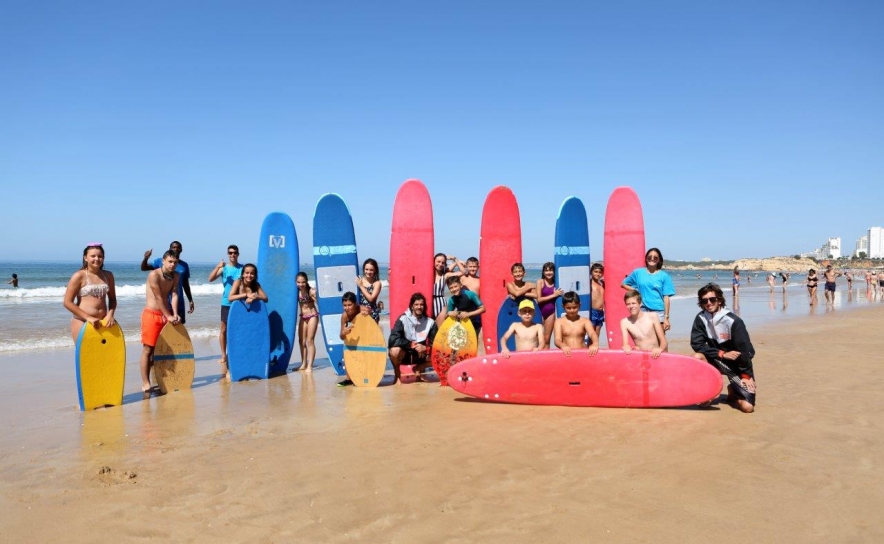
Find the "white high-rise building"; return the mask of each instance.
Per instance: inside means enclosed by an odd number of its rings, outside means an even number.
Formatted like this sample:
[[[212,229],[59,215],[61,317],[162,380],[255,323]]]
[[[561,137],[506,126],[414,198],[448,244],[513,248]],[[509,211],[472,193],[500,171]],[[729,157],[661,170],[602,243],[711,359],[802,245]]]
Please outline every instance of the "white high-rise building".
[[[860,257],[860,253],[864,253],[867,258],[869,254],[869,239],[868,235],[864,235],[858,239],[856,243],[854,254],[855,257]]]
[[[868,233],[868,252],[869,258],[884,258],[884,228],[880,227],[870,227]]]
[[[829,238],[820,250],[822,259],[829,259],[827,258],[837,259],[841,258],[841,239],[839,236],[834,238]]]

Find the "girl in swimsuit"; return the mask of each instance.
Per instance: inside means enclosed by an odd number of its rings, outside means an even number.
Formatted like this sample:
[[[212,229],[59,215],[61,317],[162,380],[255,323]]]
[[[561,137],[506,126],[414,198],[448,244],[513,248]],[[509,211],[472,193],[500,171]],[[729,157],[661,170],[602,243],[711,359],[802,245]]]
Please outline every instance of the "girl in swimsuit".
[[[104,251],[102,245],[98,243],[91,243],[83,250],[83,265],[81,269],[73,274],[68,284],[64,298],[64,307],[73,314],[71,321],[71,331],[72,339],[76,342],[83,324],[88,323],[97,329],[101,326],[112,327],[115,323],[114,315],[116,304],[114,277],[111,272],[103,270],[104,258]]]
[[[360,306],[366,306],[372,318],[379,323],[380,311],[380,307],[378,301],[382,288],[382,284],[378,277],[379,268],[377,263],[374,259],[371,258],[364,260],[362,277],[356,277],[356,283],[358,290],[358,301]]]
[[[268,298],[258,281],[258,271],[256,265],[250,263],[243,266],[240,279],[235,280],[228,297],[228,301],[243,300],[248,304],[256,300],[261,300],[267,304]]]
[[[315,288],[310,288],[308,277],[305,272],[299,272],[296,277],[296,283],[298,291],[298,299],[300,315],[298,322],[298,334],[302,364],[294,371],[301,370],[307,373],[311,372],[316,353],[314,341],[318,326],[318,314]]]
[[[815,269],[810,269],[806,279],[806,282],[810,298],[811,299],[810,304],[811,306],[815,304],[817,300],[816,296],[818,283],[818,277]]]
[[[461,276],[463,272],[454,272],[447,264],[449,261],[456,262],[456,257],[448,256],[444,253],[437,253],[434,257],[434,273],[432,317],[436,320],[437,324],[441,323],[447,316],[446,280],[449,276],[454,275]]]
[[[552,334],[555,322],[556,299],[564,294],[564,290],[560,288],[555,288],[555,266],[553,262],[546,262],[542,268],[542,275],[536,286],[536,296],[543,322],[543,334],[544,344],[541,349],[549,349]]]

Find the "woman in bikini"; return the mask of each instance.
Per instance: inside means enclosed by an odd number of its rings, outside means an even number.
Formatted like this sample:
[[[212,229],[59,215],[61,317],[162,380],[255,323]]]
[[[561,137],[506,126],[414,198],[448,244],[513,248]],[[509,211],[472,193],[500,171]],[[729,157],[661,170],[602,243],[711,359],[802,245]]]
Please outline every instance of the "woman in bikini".
[[[819,279],[815,270],[816,269],[810,269],[808,274],[806,278],[806,283],[810,298],[810,304],[811,306],[815,304],[817,300],[817,295],[816,297],[818,282]]]
[[[564,290],[560,288],[555,288],[555,266],[553,262],[546,262],[542,268],[542,275],[536,286],[536,298],[541,314],[543,324],[544,344],[541,349],[549,349],[550,345],[550,341],[555,323],[556,303],[556,299],[564,294]]]
[[[293,371],[302,370],[307,373],[311,372],[316,353],[314,340],[317,332],[319,314],[317,307],[316,290],[310,287],[308,277],[305,272],[299,272],[296,277],[300,318],[298,322],[298,335],[302,365]]]
[[[116,301],[114,277],[112,273],[103,269],[105,255],[102,245],[98,243],[91,243],[83,250],[83,264],[81,269],[73,274],[68,284],[64,298],[64,307],[73,314],[70,325],[72,338],[76,342],[83,324],[87,323],[97,329],[101,326],[112,327],[115,323],[114,314],[116,307]]]
[[[368,312],[375,321],[379,322],[380,313],[379,298],[382,288],[382,284],[378,277],[379,268],[377,263],[374,259],[371,258],[364,260],[362,277],[356,277],[356,283],[358,290],[358,302],[360,306],[364,306],[368,308]]]
[[[257,299],[267,303],[269,299],[258,281],[258,271],[256,265],[251,263],[244,265],[242,271],[241,278],[235,281],[228,297],[229,301],[242,300],[248,304]]]
[[[456,263],[457,259],[453,256],[449,256],[444,253],[437,253],[434,257],[434,275],[432,316],[439,325],[447,316],[447,301],[446,292],[447,286],[446,281],[449,276],[453,275],[462,276],[463,271],[453,271],[453,265],[449,267],[448,262]]]

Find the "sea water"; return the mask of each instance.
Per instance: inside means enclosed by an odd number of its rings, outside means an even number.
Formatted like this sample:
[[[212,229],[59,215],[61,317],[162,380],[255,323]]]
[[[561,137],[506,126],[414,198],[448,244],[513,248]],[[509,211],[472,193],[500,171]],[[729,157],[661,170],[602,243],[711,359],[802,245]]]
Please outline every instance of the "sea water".
[[[729,307],[743,318],[751,332],[777,319],[822,313],[875,302],[884,302],[884,296],[867,293],[864,281],[855,282],[853,292],[847,292],[845,279],[840,278],[834,305],[826,306],[820,282],[818,305],[810,306],[806,288],[802,284],[804,276],[793,275],[789,285],[784,291],[779,281],[772,293],[766,282],[766,272],[743,271],[739,300],[734,301],[731,292],[732,274],[728,271],[701,271],[669,269],[677,294],[672,300],[670,338],[688,338],[693,317],[697,314],[696,293],[700,286],[710,282],[717,282],[724,291]],[[0,352],[49,349],[69,349],[74,346],[70,333],[70,314],[62,305],[67,283],[78,267],[76,262],[7,262],[0,264]],[[140,342],[140,315],[144,306],[146,272],[140,270],[140,262],[106,262],[105,269],[113,272],[116,284],[117,306],[115,317],[122,327],[128,342]],[[192,338],[213,338],[218,336],[220,320],[220,300],[223,289],[219,279],[211,284],[207,278],[217,263],[189,263],[191,291],[195,301],[195,313],[186,315],[186,325]],[[537,281],[541,276],[542,264],[526,264],[526,281]],[[387,264],[380,264],[380,278],[384,287],[380,298],[388,307]],[[19,289],[14,289],[5,283],[14,272],[19,276]],[[312,284],[315,277],[313,266],[302,264],[302,270],[308,274]],[[747,275],[752,275],[751,285],[747,281]]]

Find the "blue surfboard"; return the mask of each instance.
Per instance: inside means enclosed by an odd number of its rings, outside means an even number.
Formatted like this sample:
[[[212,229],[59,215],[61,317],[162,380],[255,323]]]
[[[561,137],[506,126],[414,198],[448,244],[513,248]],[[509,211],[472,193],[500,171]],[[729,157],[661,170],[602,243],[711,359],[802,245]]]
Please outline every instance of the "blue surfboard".
[[[508,296],[501,305],[497,321],[497,330],[500,337],[504,335],[509,328],[511,324],[520,322],[521,318],[518,314],[518,306],[521,301],[514,300]],[[533,322],[538,324],[542,323],[540,312],[537,303],[533,301],[535,312]],[[510,351],[515,351],[515,337],[511,336],[507,342],[507,346]],[[498,352],[500,352],[502,345],[498,337]]]
[[[580,299],[580,315],[589,319],[590,312],[591,282],[590,268],[591,264],[587,216],[582,201],[576,197],[569,197],[561,205],[556,222],[554,262],[556,269],[556,286],[566,291],[576,291]],[[562,300],[560,296],[556,301],[556,311],[559,316],[563,314]]]
[[[297,293],[295,278],[299,271],[299,253],[297,236],[293,222],[286,213],[274,212],[267,215],[262,224],[257,256],[258,280],[268,297],[267,309],[270,332],[270,375],[285,373],[289,364],[296,341]]]
[[[355,234],[351,215],[347,206],[338,194],[325,194],[317,203],[313,223],[313,259],[316,276],[316,290],[323,335],[329,359],[337,375],[345,375],[343,356],[344,344],[340,337],[340,320],[343,312],[341,298],[344,292],[356,292],[355,279],[359,273]]]
[[[269,377],[270,365],[270,329],[267,309],[263,301],[255,300],[250,305],[241,300],[231,302],[228,324],[227,340],[228,346],[228,368],[230,373],[231,381],[238,381],[249,378],[260,379],[265,379]],[[259,282],[261,277],[259,268]]]

